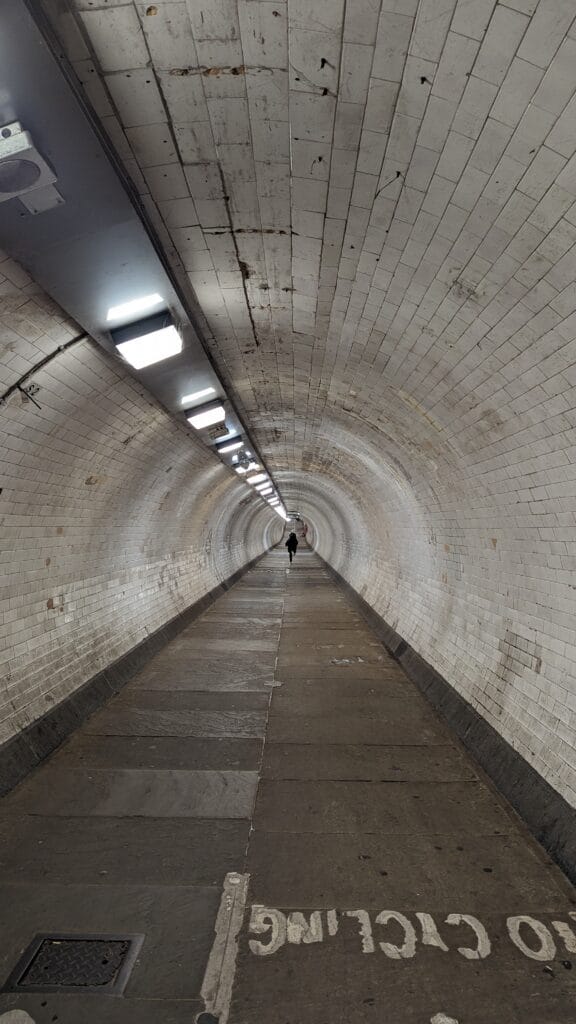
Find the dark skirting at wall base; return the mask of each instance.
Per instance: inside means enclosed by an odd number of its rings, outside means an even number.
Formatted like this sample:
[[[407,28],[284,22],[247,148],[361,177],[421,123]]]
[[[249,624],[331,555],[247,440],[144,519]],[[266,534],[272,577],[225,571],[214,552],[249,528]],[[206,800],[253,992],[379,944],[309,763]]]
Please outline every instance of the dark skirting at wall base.
[[[324,562],[327,568],[338,581],[391,654],[449,726],[523,820],[531,832],[573,883],[576,883],[576,811],[567,802],[468,702],[397,633],[386,622],[329,563]]]
[[[67,698],[59,703],[51,710],[0,747],[0,797],[16,785],[36,766],[52,752],[92,713],[114,695],[144,666],[146,662],[202,613],[264,556],[260,555],[248,563],[145,639],[116,661],[83,684]]]

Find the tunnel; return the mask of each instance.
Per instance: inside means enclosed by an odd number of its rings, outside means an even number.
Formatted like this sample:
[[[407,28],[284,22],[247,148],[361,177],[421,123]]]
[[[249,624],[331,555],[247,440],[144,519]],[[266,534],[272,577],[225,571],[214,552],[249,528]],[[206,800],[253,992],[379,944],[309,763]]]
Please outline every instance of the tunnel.
[[[576,684],[576,7],[573,0],[12,0],[0,2],[0,1024],[573,1024],[576,1020]]]

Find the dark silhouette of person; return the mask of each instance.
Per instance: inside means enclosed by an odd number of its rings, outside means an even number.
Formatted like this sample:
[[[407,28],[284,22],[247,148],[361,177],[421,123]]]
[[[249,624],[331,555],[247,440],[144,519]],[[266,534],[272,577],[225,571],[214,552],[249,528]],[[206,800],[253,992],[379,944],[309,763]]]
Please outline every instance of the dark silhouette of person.
[[[290,559],[290,563],[292,563],[293,557],[295,555],[298,545],[298,540],[296,534],[293,532],[291,532],[285,545],[287,547]]]

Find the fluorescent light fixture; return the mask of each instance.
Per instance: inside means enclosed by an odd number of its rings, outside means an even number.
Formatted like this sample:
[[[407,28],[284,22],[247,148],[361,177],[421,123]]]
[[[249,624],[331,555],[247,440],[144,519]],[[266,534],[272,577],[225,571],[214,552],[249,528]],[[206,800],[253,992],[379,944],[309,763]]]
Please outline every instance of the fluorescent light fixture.
[[[120,305],[109,308],[106,318],[108,322],[119,318],[126,317],[145,311],[164,302],[163,298],[157,293],[153,293],[148,295],[137,298]]]
[[[273,492],[273,488],[270,486],[260,491],[261,496],[265,496],[270,494]]]
[[[217,447],[217,451],[221,454],[229,453],[238,449],[242,447],[243,443],[242,441],[238,441],[230,444],[227,444],[222,447]]]
[[[208,397],[213,394],[216,394],[216,389],[213,387],[209,387],[185,396],[181,400],[181,404],[185,405],[200,399],[203,398]]]
[[[249,478],[247,482],[252,485],[262,482],[267,480],[267,473],[259,473]]]
[[[269,498],[270,504],[275,505],[279,505],[280,503],[279,499],[275,497],[270,499]]]
[[[215,404],[207,407],[201,407],[196,410],[190,410],[186,415],[189,423],[196,429],[201,430],[221,422],[225,420],[225,411],[223,406],[219,404]]]
[[[264,481],[266,482],[256,485],[255,489],[258,491],[262,491],[270,487],[270,482],[268,481]]]
[[[111,329],[110,333],[116,347],[125,359],[136,369],[140,369],[168,358],[181,352],[184,344],[168,310],[158,313],[131,324]]]
[[[119,344],[117,348],[130,365],[137,369],[147,367],[182,352],[182,339],[174,326],[169,326],[158,331],[147,334]]]

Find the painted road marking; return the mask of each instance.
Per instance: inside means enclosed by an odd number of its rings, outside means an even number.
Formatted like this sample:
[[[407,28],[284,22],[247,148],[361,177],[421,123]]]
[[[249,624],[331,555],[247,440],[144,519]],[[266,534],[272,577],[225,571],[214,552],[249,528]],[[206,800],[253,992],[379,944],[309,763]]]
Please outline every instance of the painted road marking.
[[[201,996],[205,1004],[205,1011],[197,1016],[197,1024],[208,1024],[211,1018],[219,1024],[226,1024],[228,1017],[235,973],[239,934],[243,921],[247,895],[249,876],[232,872],[226,875],[219,909],[215,925],[215,938],[210,954],[201,990]]]
[[[372,954],[379,951],[392,960],[412,959],[422,947],[432,946],[446,953],[455,953],[470,961],[486,960],[493,954],[492,942],[486,927],[477,917],[467,914],[451,913],[438,923],[431,914],[421,912],[413,913],[416,923],[406,914],[393,910],[383,910],[372,917],[367,910],[345,910],[283,911],[261,905],[252,905],[249,925],[249,948],[254,955],[261,957],[274,955],[286,944],[311,946],[329,940],[338,934],[343,919],[354,919],[357,923],[356,932],[362,954]],[[570,911],[567,915],[571,922],[554,920],[547,924],[529,915],[511,916],[505,919],[507,936],[513,946],[527,958],[543,962],[553,961],[557,955],[576,954],[576,912]],[[403,934],[398,942],[399,931]]]
[[[34,1020],[25,1011],[16,1009],[9,1011],[6,1013],[0,1014],[0,1024],[35,1024]]]

